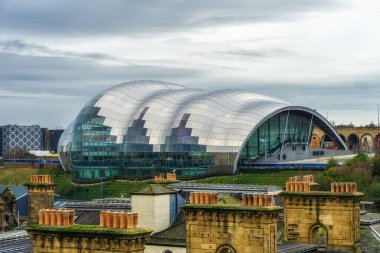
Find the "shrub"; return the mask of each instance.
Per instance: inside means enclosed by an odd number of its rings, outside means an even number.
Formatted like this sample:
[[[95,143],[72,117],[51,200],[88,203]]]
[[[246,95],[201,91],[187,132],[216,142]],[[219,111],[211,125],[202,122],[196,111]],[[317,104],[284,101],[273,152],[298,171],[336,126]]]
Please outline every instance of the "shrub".
[[[339,165],[338,161],[334,158],[330,158],[332,159],[329,159],[327,163],[327,167],[326,168],[328,169],[339,166]]]
[[[380,176],[380,154],[376,154],[372,159],[372,165],[373,175],[376,176]]]

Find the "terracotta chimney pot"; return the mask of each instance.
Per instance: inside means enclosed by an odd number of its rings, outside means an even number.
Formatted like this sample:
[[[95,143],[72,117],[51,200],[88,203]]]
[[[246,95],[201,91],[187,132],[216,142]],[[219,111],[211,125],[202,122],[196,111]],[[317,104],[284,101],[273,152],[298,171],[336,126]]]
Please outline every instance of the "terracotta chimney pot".
[[[49,225],[51,224],[50,219],[50,209],[45,209],[44,216],[44,223],[45,225]]]
[[[56,216],[57,226],[61,226],[63,225],[63,221],[62,210],[60,210],[60,209],[56,211]]]
[[[50,212],[50,224],[54,226],[58,225],[57,224],[56,217],[56,211],[53,209],[51,209]]]
[[[122,212],[119,212],[119,224],[120,222],[119,226],[120,225],[119,227],[122,229],[126,228],[127,224],[126,223],[126,213],[124,211],[120,211]]]
[[[258,199],[259,201],[258,206],[263,206],[264,202],[263,199],[263,195],[261,194],[259,194]]]
[[[254,202],[253,204],[254,200],[254,195],[250,194],[246,194],[247,201],[247,205],[250,206],[254,205]]]
[[[44,217],[45,219],[44,215],[45,211],[46,210],[42,209],[38,211],[39,219],[39,225],[43,225],[45,224],[44,219],[45,221]]]
[[[247,195],[243,193],[242,196],[242,205],[247,205]]]
[[[133,218],[133,214],[129,212],[127,214],[127,229],[133,229],[134,227]]]
[[[70,211],[68,210],[64,210],[62,211],[63,219],[63,226],[67,226],[70,225]]]
[[[134,212],[136,213],[133,213],[133,227],[136,228],[139,226],[138,217],[138,213]]]
[[[119,219],[119,213],[117,212],[112,212],[112,218],[113,222],[112,227],[115,228],[119,228],[120,224]]]

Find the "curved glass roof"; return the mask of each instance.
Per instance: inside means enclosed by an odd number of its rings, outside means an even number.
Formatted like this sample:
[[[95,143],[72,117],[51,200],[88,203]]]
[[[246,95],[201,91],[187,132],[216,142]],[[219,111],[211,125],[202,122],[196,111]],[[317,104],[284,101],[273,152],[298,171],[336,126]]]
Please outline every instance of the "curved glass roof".
[[[212,91],[188,88],[180,85],[165,82],[144,80],[125,83],[112,87],[102,92],[89,101],[81,111],[75,121],[71,123],[62,136],[59,146],[66,146],[73,130],[73,125],[80,119],[98,116],[104,118],[102,125],[110,128],[110,134],[116,144],[122,144],[126,139],[127,132],[137,118],[144,121],[144,126],[147,130],[148,144],[153,145],[153,152],[160,152],[165,141],[171,134],[172,130],[181,126],[191,130],[191,136],[197,137],[197,144],[206,146],[206,152],[237,152],[250,134],[264,120],[279,112],[287,110],[298,110],[315,115],[315,122],[324,130],[331,133],[332,137],[336,136],[337,145],[345,148],[344,142],[340,139],[331,125],[320,115],[313,110],[303,107],[295,107],[280,99],[242,90],[233,89]]]
[[[115,86],[102,92],[89,101],[79,114],[76,121],[82,116],[89,118],[95,116],[105,117],[102,125],[110,127],[110,136],[114,136],[115,143],[123,143],[128,130],[136,119],[140,118],[145,121],[144,128],[148,129],[145,136],[148,136],[149,144],[153,145],[153,152],[160,152],[167,137],[171,135],[172,129],[178,128],[181,124],[191,131],[191,136],[198,137],[197,144],[206,146],[206,152],[238,152],[244,141],[255,126],[267,116],[291,105],[279,99],[242,90],[224,90],[212,91],[188,88],[180,85],[157,81],[133,81]],[[60,146],[66,146],[75,120],[67,129],[60,141]]]

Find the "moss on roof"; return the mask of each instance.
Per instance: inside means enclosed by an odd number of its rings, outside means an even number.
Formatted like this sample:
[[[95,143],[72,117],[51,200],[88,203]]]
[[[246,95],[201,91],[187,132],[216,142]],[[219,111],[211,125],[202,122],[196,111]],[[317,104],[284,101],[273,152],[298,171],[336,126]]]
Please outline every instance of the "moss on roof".
[[[340,197],[359,197],[364,196],[364,194],[360,192],[336,192],[320,191],[300,192],[288,191],[284,191],[278,194],[281,196],[313,196],[318,197],[316,196],[323,197],[335,197],[333,196]]]
[[[284,208],[277,206],[248,206],[237,204],[224,204],[221,203],[217,204],[187,204],[180,207],[186,210],[195,210],[200,209],[204,210],[227,211],[227,210],[234,211],[241,211],[248,212],[255,211],[260,212],[258,211],[271,212],[277,212],[282,210]]]
[[[97,234],[130,235],[136,235],[140,234],[151,233],[152,231],[148,229],[142,228],[127,229],[107,228],[102,228],[97,225],[78,225],[78,224],[67,226],[55,226],[43,225],[33,224],[26,227],[26,230],[32,231],[47,232],[71,233],[86,233]]]
[[[160,184],[151,184],[146,187],[142,189],[131,193],[131,195],[159,195],[168,194],[172,194],[176,193],[176,191],[169,188],[164,185]]]
[[[220,200],[219,201],[220,204],[241,204],[241,200],[238,199],[230,196],[226,196]]]

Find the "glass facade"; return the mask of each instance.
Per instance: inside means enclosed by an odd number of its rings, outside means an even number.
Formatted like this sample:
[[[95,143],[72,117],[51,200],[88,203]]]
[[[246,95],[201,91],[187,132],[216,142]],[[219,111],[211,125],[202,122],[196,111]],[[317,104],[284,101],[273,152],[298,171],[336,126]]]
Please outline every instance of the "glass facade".
[[[134,81],[113,87],[99,94],[89,101],[62,135],[59,142],[60,160],[65,169],[71,171],[74,181],[80,182],[101,180],[112,177],[127,178],[150,178],[158,172],[176,171],[178,177],[190,177],[203,174],[232,173],[236,170],[236,165],[247,160],[254,161],[283,142],[293,141],[307,142],[309,128],[314,111],[306,108],[296,108],[281,100],[241,90],[228,90],[210,91],[188,88],[174,84],[156,81]]]
[[[270,155],[283,146],[287,144],[301,144],[308,145],[310,142],[311,135],[313,127],[313,119],[312,115],[305,115],[296,111],[284,111],[270,118],[261,124],[258,128],[247,140],[239,154],[239,165],[243,165],[250,164],[267,155]]]

